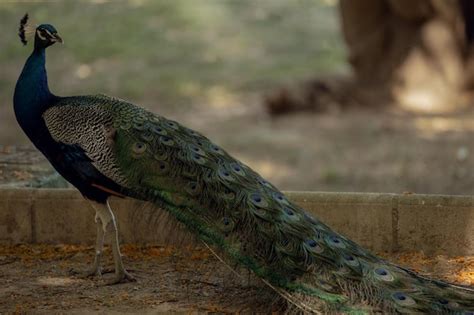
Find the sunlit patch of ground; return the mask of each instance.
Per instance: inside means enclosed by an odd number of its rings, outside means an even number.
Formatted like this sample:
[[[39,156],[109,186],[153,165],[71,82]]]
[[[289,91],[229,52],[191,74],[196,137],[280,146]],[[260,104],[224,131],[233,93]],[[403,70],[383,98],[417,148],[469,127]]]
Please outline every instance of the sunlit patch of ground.
[[[409,252],[411,253],[389,254],[383,254],[381,255],[403,266],[407,266],[412,269],[425,275],[431,277],[444,280],[450,282],[470,286],[474,286],[474,256],[468,256],[448,257],[444,255],[429,256],[424,254],[423,252]]]

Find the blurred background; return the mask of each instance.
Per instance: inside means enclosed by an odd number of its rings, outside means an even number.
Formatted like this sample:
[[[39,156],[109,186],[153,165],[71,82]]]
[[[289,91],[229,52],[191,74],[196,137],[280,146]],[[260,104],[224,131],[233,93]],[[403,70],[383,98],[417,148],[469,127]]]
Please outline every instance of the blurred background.
[[[24,48],[17,36],[18,22],[26,11],[36,23],[49,23],[55,25],[66,43],[48,49],[47,64],[50,90],[61,96],[102,93],[125,99],[200,131],[284,190],[403,192],[447,194],[472,194],[474,185],[474,111],[472,105],[473,68],[470,45],[473,35],[469,1],[406,0],[199,0],[156,0],[96,1],[0,1],[0,185],[38,185],[53,172],[32,148],[15,121],[12,108],[12,97],[15,83],[32,48],[31,42]]]

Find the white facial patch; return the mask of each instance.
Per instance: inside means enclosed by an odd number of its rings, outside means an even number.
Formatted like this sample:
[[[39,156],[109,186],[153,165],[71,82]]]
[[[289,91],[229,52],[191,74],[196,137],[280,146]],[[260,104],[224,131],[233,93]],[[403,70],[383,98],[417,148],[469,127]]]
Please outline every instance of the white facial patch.
[[[46,36],[45,38],[41,33],[41,31],[37,30],[37,32],[36,32],[39,38],[43,40],[46,40]]]
[[[46,29],[43,30],[51,37],[49,38],[53,38],[54,37],[52,33]]]

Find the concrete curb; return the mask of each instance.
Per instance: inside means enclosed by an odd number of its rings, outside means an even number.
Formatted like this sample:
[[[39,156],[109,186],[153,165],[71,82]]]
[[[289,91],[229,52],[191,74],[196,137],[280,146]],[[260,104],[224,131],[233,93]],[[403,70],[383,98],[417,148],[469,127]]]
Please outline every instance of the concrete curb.
[[[400,251],[421,250],[430,255],[441,253],[454,256],[474,254],[474,197],[468,196],[414,195],[362,193],[288,192],[288,197],[339,232],[373,251]],[[8,189],[0,189],[0,243],[14,244],[19,243],[93,243],[95,233],[94,212],[77,191],[72,189]],[[113,199],[111,205],[117,216],[122,242],[127,243],[168,243],[193,244],[194,238],[165,213],[145,203],[133,200]]]

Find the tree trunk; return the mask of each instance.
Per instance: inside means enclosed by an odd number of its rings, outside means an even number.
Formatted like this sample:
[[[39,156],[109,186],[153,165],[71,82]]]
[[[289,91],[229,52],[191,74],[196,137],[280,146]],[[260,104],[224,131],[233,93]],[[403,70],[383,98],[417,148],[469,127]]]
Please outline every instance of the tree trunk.
[[[318,110],[334,107],[339,108],[353,103],[366,106],[384,106],[388,104],[394,104],[413,111],[435,113],[454,111],[467,106],[474,90],[474,33],[474,0],[340,0],[340,12],[343,35],[347,46],[348,60],[352,66],[355,77],[351,80],[332,80],[326,78],[307,83],[296,89],[283,88],[266,97],[265,103],[270,113],[277,114],[298,110]]]
[[[348,57],[356,76],[359,87],[369,92],[375,89],[389,96],[397,103],[406,108],[426,112],[444,112],[458,109],[466,105],[466,92],[472,88],[471,68],[472,58],[469,42],[474,35],[469,33],[470,21],[465,21],[472,17],[472,1],[465,0],[340,0],[340,7],[342,27],[348,50]]]

